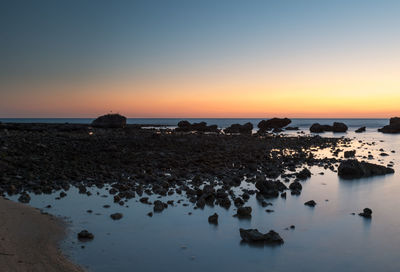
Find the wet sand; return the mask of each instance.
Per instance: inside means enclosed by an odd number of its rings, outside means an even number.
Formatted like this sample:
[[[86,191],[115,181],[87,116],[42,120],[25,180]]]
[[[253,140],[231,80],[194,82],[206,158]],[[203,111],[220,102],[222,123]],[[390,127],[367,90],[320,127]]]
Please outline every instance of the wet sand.
[[[65,227],[62,221],[49,215],[44,215],[38,210],[22,204],[16,203],[0,197],[0,216],[2,219],[0,225],[0,271],[14,272],[39,271],[44,272],[48,271],[73,272],[84,271],[84,270],[70,262],[66,257],[62,255],[58,247],[58,242],[65,236]]]

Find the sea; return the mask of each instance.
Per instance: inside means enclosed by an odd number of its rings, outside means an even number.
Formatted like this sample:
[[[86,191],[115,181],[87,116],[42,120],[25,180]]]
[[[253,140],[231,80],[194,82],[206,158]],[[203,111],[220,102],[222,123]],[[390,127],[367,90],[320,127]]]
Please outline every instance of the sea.
[[[71,188],[62,200],[55,200],[58,194],[33,196],[30,205],[63,218],[68,222],[68,235],[61,245],[63,252],[73,261],[90,271],[101,272],[117,271],[180,272],[228,271],[232,272],[303,271],[345,272],[349,271],[400,271],[400,170],[398,166],[400,161],[400,135],[377,133],[377,129],[389,123],[388,119],[293,119],[292,126],[298,126],[307,133],[312,123],[330,124],[335,121],[346,123],[350,129],[346,134],[323,133],[322,137],[347,137],[353,140],[351,145],[344,150],[356,149],[359,156],[375,155],[370,162],[385,165],[393,163],[396,174],[356,180],[344,180],[329,169],[311,167],[312,177],[303,183],[301,196],[288,195],[286,199],[278,198],[268,200],[274,205],[267,207],[275,211],[268,214],[252,195],[247,205],[253,208],[252,219],[242,220],[234,217],[234,206],[227,210],[218,206],[195,210],[192,205],[171,207],[152,217],[146,215],[153,207],[138,202],[137,198],[129,200],[124,207],[114,203],[112,198],[100,197],[104,194],[108,195],[106,189],[91,188],[91,197],[79,194],[77,188]],[[265,246],[251,245],[241,242],[239,228],[256,228],[264,233],[272,229],[278,232],[286,242],[281,246]],[[194,122],[204,121],[223,128],[235,123],[252,122],[255,126],[262,119],[145,119],[129,118],[127,122],[158,125],[175,126],[179,120]],[[12,119],[13,122],[51,122],[90,123],[93,119]],[[79,242],[75,237],[84,228],[95,234],[95,240],[85,243]],[[367,207],[373,210],[372,219],[365,219],[357,214]],[[208,217],[216,212],[219,216],[219,225],[208,224]],[[124,216],[121,220],[113,221],[108,215],[120,211]],[[355,134],[354,129],[366,125],[367,131],[361,134]],[[303,205],[307,200],[315,200],[317,204],[314,208]],[[163,200],[177,200],[183,197],[171,195]],[[381,149],[388,153],[387,157],[380,156]],[[249,188],[253,186],[244,182],[243,187]],[[362,146],[360,140],[372,144]],[[112,205],[109,209],[102,208],[105,204]],[[4,123],[11,119],[0,119]],[[18,196],[12,196],[12,200],[17,200]],[[86,213],[89,209],[93,210],[92,214]],[[155,200],[155,196],[150,196],[150,200]],[[289,229],[292,224],[296,229]],[[298,132],[287,132],[294,135]],[[52,205],[50,209],[44,207]]]

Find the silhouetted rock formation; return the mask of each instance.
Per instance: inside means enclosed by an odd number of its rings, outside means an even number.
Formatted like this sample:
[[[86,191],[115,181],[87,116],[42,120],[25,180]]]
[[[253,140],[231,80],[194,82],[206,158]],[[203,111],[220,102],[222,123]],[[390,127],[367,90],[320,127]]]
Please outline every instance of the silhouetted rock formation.
[[[351,158],[350,160],[342,161],[338,169],[338,175],[343,178],[348,179],[354,179],[366,177],[370,177],[374,176],[390,174],[394,173],[394,169],[375,164],[364,162],[360,162]]]
[[[178,122],[178,128],[175,129],[175,131],[179,132],[188,132],[192,131],[203,132],[219,132],[217,125],[213,125],[207,126],[207,123],[205,122],[195,123],[191,124],[191,123],[185,120]]]
[[[390,119],[390,124],[380,129],[378,129],[379,132],[386,133],[400,133],[400,117],[394,117]]]
[[[281,129],[291,123],[291,120],[287,118],[274,118],[267,120],[263,120],[259,122],[258,127],[260,130],[261,131],[268,131],[274,129]]]
[[[122,128],[126,126],[126,124],[127,118],[119,114],[107,114],[102,116],[101,116],[94,120],[91,125],[94,127],[107,128]]]
[[[331,132],[338,132],[338,133],[342,132],[346,132],[348,129],[347,125],[343,123],[338,122],[334,122],[332,126],[330,125],[322,125],[318,123],[314,123],[310,128],[310,132],[316,133]]]
[[[359,128],[354,132],[358,133],[361,133],[366,131],[366,127],[364,126]]]
[[[229,127],[225,129],[224,128],[224,132],[230,134],[234,133],[247,134],[251,134],[253,129],[253,125],[249,122],[243,125],[237,124],[233,124]]]

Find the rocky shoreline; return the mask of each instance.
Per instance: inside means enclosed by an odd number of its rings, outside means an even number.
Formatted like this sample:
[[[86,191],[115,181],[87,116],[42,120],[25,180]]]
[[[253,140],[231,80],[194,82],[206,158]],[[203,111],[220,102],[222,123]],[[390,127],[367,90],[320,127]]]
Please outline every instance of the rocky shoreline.
[[[195,132],[184,129],[141,129],[142,125],[124,125],[120,128],[106,128],[102,126],[60,124],[0,124],[0,193],[11,195],[19,194],[19,202],[29,203],[32,194],[48,194],[59,192],[59,198],[65,197],[69,188],[73,186],[78,188],[80,193],[90,195],[90,187],[111,187],[108,191],[114,202],[123,205],[131,199],[136,198],[143,205],[153,205],[154,212],[161,212],[166,208],[176,205],[186,205],[180,202],[158,200],[150,203],[147,196],[156,195],[161,198],[168,195],[180,195],[191,203],[195,209],[201,209],[208,205],[218,205],[225,208],[236,207],[238,216],[249,208],[247,216],[251,216],[251,208],[245,206],[251,195],[255,195],[263,207],[267,206],[266,199],[278,197],[287,198],[286,190],[292,195],[300,195],[302,190],[302,182],[311,177],[310,167],[316,166],[337,172],[338,168],[348,178],[394,173],[393,169],[382,166],[378,168],[372,164],[348,163],[347,159],[337,156],[345,147],[349,147],[352,140],[342,137],[327,137],[298,135],[292,136],[266,132],[253,134],[248,132],[248,126],[243,129],[236,127],[231,129],[247,133],[230,134]],[[324,157],[316,156],[319,150],[328,150],[332,156]],[[240,185],[244,183],[253,184],[253,189],[246,189]],[[122,219],[123,214],[111,215],[114,220]],[[215,224],[219,219],[216,213],[210,222]],[[279,129],[269,123],[268,128]],[[185,123],[178,127],[189,127]],[[361,169],[351,169],[352,165]]]

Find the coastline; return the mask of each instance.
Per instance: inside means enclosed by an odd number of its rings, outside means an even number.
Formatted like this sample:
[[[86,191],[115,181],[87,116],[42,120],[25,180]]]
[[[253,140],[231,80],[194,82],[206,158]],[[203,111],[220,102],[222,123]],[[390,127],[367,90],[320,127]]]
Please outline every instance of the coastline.
[[[2,271],[13,271],[17,272],[30,271],[34,272],[38,271],[83,272],[84,270],[67,259],[61,252],[58,245],[65,235],[65,224],[59,219],[50,215],[44,215],[37,209],[2,198],[0,198],[0,215],[3,219],[0,225],[0,266]]]

